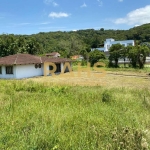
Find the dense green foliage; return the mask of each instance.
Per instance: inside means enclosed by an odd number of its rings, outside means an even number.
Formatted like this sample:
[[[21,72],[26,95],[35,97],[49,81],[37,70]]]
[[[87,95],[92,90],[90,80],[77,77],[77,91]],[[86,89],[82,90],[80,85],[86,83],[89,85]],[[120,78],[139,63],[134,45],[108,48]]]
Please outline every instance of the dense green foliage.
[[[113,66],[118,67],[118,61],[120,57],[121,59],[121,53],[124,47],[120,44],[116,44],[112,45],[109,49],[110,57],[109,55],[109,59],[111,64],[113,59],[115,61],[115,65]]]
[[[102,59],[105,59],[105,54],[102,52],[98,50],[93,50],[95,51],[91,51],[89,54],[89,61],[91,65],[92,66],[96,63]]]
[[[146,45],[145,44],[133,46],[129,46],[125,47],[120,44],[115,44],[111,46],[109,50],[110,54],[109,59],[110,63],[109,66],[113,66],[118,67],[118,60],[122,58],[124,59],[124,65],[127,58],[128,60],[129,58],[130,64],[133,66],[131,67],[137,68],[135,67],[139,66],[139,68],[144,68],[144,65],[146,60],[146,56],[150,55],[150,48]],[[114,60],[115,62],[114,66],[112,62]]]
[[[23,150],[77,150],[77,149],[84,150],[112,150],[125,149],[132,150],[135,148],[141,150],[148,150],[150,147],[147,146],[150,141],[150,98],[150,91],[147,89],[138,89],[118,88],[106,89],[100,86],[92,87],[83,87],[77,86],[73,87],[69,86],[50,86],[33,82],[10,80],[0,80],[0,113],[1,111],[0,120],[0,149],[16,150],[14,149]]]
[[[84,30],[79,30],[75,32],[72,31],[68,32],[60,32],[62,31],[54,32],[50,32],[46,33],[42,32],[37,34],[29,35],[15,35],[11,34],[11,35],[4,34],[0,35],[0,56],[6,56],[11,54],[20,53],[41,54],[41,55],[50,52],[56,51],[60,53],[63,57],[70,57],[71,55],[78,54],[83,54],[85,58],[86,57],[91,48],[95,48],[99,47],[104,44],[105,39],[108,38],[113,38],[116,40],[131,40],[131,39],[135,40],[137,44],[139,44],[143,42],[150,42],[150,24],[146,24],[141,26],[132,28],[128,30],[104,30],[106,29],[102,28],[99,30],[90,29]]]

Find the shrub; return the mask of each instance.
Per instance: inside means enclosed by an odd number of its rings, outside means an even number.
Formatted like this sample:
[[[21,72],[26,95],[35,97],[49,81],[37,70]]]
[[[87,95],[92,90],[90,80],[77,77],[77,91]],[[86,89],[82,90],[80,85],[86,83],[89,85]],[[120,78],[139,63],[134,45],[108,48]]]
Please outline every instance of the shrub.
[[[111,95],[110,91],[106,90],[102,93],[102,102],[110,102],[112,99],[112,93]]]
[[[109,63],[109,60],[107,59],[100,59],[99,62],[103,62],[101,63],[105,64],[105,67],[108,67]]]

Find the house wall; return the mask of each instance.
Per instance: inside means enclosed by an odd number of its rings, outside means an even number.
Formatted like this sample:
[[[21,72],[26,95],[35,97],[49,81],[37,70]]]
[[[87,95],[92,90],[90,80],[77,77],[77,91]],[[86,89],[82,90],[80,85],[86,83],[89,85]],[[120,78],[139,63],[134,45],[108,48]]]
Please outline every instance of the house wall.
[[[69,62],[69,68],[68,67],[65,67],[65,63],[61,63],[61,73],[66,73],[66,72],[69,72],[72,71],[72,63],[71,62]],[[71,70],[69,70],[71,68]],[[63,70],[64,68],[65,70]],[[65,68],[64,67],[65,67]],[[64,71],[64,72],[63,72]]]
[[[41,64],[41,68],[35,68],[35,64],[30,64],[26,65],[17,65],[16,68],[16,78],[18,79],[31,77],[38,76],[42,76],[43,74],[43,64]]]
[[[104,44],[104,48],[105,50],[103,51],[109,51],[109,48],[114,44],[120,44],[125,46],[125,47],[129,45],[130,45],[134,46],[135,44],[134,45],[134,40],[128,40],[120,41],[116,41],[113,39],[106,39],[105,43]]]
[[[49,63],[48,62],[44,64],[46,65],[44,66],[43,67],[43,73],[44,71],[44,67],[45,69],[45,74],[43,74],[47,76],[52,74],[49,73]],[[64,63],[60,63],[61,71],[62,72],[64,67]],[[56,72],[56,74],[57,74],[57,73]]]
[[[40,76],[44,75],[44,66],[45,65],[41,64],[41,68],[35,68],[35,64],[29,64],[27,65],[14,65],[13,68],[13,74],[6,74],[6,70],[5,66],[1,66],[2,68],[2,74],[0,74],[0,78],[4,78],[9,79],[15,78],[18,79],[31,77]],[[64,63],[61,63],[61,73],[64,67]],[[70,70],[66,69],[65,72],[67,72]],[[47,70],[49,70],[49,66],[47,66]],[[49,75],[49,73],[46,74]],[[71,63],[70,64],[71,66]]]
[[[11,79],[11,78],[15,78],[16,76],[16,66],[13,66],[13,74],[6,74],[6,66],[1,66],[2,68],[2,74],[0,74],[0,78]]]
[[[105,52],[105,48],[103,47],[101,48],[92,48],[91,51],[98,50],[103,52],[104,50]]]

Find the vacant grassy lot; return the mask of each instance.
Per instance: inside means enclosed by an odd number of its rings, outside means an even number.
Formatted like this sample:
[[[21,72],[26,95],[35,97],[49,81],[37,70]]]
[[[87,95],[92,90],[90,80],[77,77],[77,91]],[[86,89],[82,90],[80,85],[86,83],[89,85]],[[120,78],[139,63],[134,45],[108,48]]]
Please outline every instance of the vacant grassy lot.
[[[107,88],[120,87],[138,88],[142,89],[145,88],[149,88],[150,90],[150,75],[148,75],[148,72],[143,72],[131,71],[125,72],[127,71],[109,71],[101,70],[101,73],[96,71],[93,71],[89,73],[85,71],[79,73],[76,71],[72,73],[68,73],[52,76],[43,77],[39,77],[35,78],[27,79],[27,81],[34,81],[46,84],[52,84],[52,83],[56,85],[69,85],[74,86],[78,85],[87,86],[103,86]]]
[[[114,72],[107,72],[107,74],[99,79],[95,77],[96,72],[90,77],[81,76],[85,74],[84,71],[79,78],[77,74],[73,77],[69,77],[67,73],[61,76],[49,77],[42,77],[23,80],[0,80],[0,114],[1,112],[0,121],[0,149],[5,150],[5,149],[12,150],[117,150],[121,149],[132,150],[146,150],[150,149],[149,145],[150,141],[150,90],[148,89],[150,84],[149,77],[142,73],[141,77],[118,75],[114,75]]]

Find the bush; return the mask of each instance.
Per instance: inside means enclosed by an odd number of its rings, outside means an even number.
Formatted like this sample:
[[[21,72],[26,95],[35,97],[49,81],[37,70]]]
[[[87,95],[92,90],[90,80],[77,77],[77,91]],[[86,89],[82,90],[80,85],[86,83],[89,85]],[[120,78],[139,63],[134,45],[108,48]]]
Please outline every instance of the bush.
[[[109,61],[108,59],[100,59],[99,62],[100,62],[106,65],[104,66],[107,67],[108,67]]]
[[[110,102],[112,99],[112,94],[107,90],[105,90],[102,94],[102,102]]]
[[[86,60],[82,60],[81,62],[81,66],[87,66],[87,61]]]

